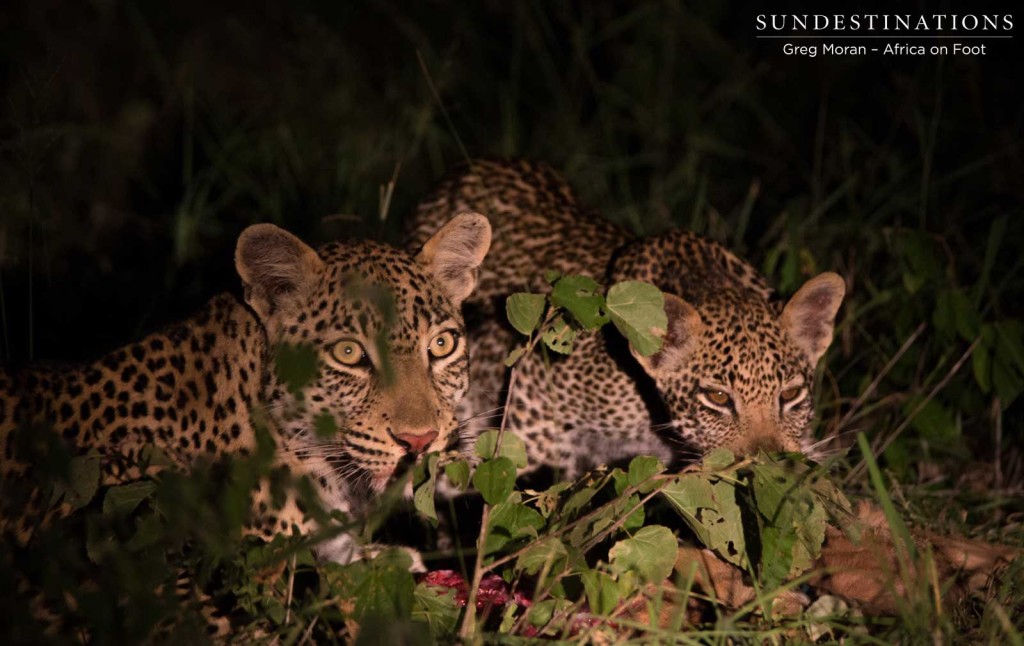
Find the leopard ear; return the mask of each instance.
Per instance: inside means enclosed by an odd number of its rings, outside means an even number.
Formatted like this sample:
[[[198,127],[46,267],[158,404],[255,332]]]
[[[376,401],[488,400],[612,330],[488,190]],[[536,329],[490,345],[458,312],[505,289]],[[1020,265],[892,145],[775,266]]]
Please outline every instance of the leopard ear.
[[[845,283],[839,275],[831,272],[825,272],[807,281],[794,295],[785,306],[780,317],[780,325],[792,342],[805,354],[812,364],[816,365],[831,343],[833,337],[834,321],[845,294]]]
[[[468,212],[457,215],[440,229],[423,247],[416,259],[429,270],[450,300],[457,306],[471,294],[477,283],[478,269],[490,247],[491,237],[491,227],[486,217],[477,213]]]
[[[631,348],[631,352],[647,373],[653,377],[673,370],[686,360],[696,347],[698,336],[704,324],[698,311],[683,299],[665,292],[664,297],[665,312],[667,317],[667,329],[661,349],[650,356],[644,357]]]
[[[245,229],[238,238],[235,255],[236,269],[245,286],[245,300],[264,321],[277,312],[292,310],[304,300],[317,278],[323,262],[314,250],[290,233],[272,224],[256,224]]]

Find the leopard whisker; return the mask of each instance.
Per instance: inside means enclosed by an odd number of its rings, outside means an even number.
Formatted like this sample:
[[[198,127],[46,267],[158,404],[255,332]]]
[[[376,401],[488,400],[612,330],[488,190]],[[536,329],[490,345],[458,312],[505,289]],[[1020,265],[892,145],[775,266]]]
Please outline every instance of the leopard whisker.
[[[812,450],[825,445],[853,436],[862,431],[862,428],[853,428],[843,431],[835,432],[810,444],[808,448]]]
[[[490,418],[500,414],[506,409],[502,406],[495,408],[478,413],[463,419],[458,420],[457,424],[457,428],[463,427],[474,420]]]
[[[653,424],[648,427],[648,430],[654,432],[658,432],[663,430],[674,429],[678,428],[679,426],[678,422],[672,421],[658,424]]]

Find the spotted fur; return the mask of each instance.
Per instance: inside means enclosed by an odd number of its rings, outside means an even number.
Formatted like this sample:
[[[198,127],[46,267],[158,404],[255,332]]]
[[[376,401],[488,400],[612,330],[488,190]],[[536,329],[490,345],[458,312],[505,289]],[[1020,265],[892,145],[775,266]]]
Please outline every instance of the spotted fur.
[[[36,367],[0,370],[0,441],[4,481],[20,477],[32,466],[18,460],[17,427],[48,425],[78,454],[95,448],[102,458],[102,473],[107,484],[140,477],[136,466],[145,447],[157,447],[183,470],[200,458],[249,454],[256,446],[255,418],[263,419],[276,442],[278,462],[296,475],[309,476],[326,509],[358,513],[421,453],[447,449],[458,441],[455,407],[468,388],[468,361],[460,303],[475,285],[476,269],[488,248],[491,229],[480,215],[464,214],[453,219],[415,255],[371,241],[333,242],[315,251],[290,234],[270,224],[250,226],[239,238],[235,262],[245,287],[244,300],[228,294],[215,297],[198,315],[84,366],[68,369]],[[311,346],[319,364],[318,375],[297,395],[277,376],[276,357],[288,346]],[[259,491],[253,530],[267,536],[296,527],[305,532],[314,528],[293,498],[278,512],[269,507],[267,491]],[[318,548],[322,557],[343,562],[358,557],[352,539],[345,535]],[[316,431],[317,420],[331,419],[339,432],[323,438]],[[15,532],[27,536],[27,518]]]
[[[665,292],[669,325],[663,349],[651,357],[637,356],[614,330],[579,339],[571,356],[543,359],[538,352],[521,360],[505,423],[526,440],[532,467],[550,466],[571,475],[600,464],[625,460],[639,454],[654,454],[665,460],[689,460],[722,445],[743,454],[761,449],[798,451],[810,449],[814,370],[832,338],[833,321],[845,289],[839,276],[827,272],[812,279],[783,307],[772,299],[772,288],[751,266],[715,242],[681,230],[639,240],[585,207],[565,180],[548,166],[528,162],[479,160],[452,174],[419,206],[412,224],[412,240],[423,240],[450,214],[467,208],[486,214],[494,227],[494,241],[471,303],[479,312],[480,323],[470,331],[474,388],[466,404],[477,412],[496,411],[504,402],[501,362],[517,338],[504,321],[503,299],[515,291],[545,291],[544,270],[588,275],[607,285],[626,280],[650,281]],[[478,427],[496,424],[494,417],[480,420]]]

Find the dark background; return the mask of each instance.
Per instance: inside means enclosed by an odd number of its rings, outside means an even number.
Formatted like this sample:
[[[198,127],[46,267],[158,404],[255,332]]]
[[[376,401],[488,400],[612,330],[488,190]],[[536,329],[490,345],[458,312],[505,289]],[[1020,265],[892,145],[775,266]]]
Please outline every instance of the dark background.
[[[232,262],[234,240],[247,223],[273,221],[314,242],[352,233],[399,239],[402,219],[438,178],[466,155],[521,156],[544,160],[563,170],[592,205],[642,234],[683,226],[721,240],[757,264],[784,293],[825,268],[843,273],[850,290],[823,389],[823,418],[829,432],[878,431],[910,424],[885,457],[894,468],[971,454],[1014,469],[1021,417],[1014,402],[1024,386],[1024,334],[1021,330],[1022,125],[1019,40],[988,41],[984,57],[786,57],[780,40],[756,40],[756,14],[824,11],[744,2],[261,2],[263,3],[9,1],[0,12],[0,138],[0,361],[85,360],[192,311],[217,292],[239,286]],[[996,4],[854,4],[844,13],[1014,13]],[[855,399],[880,374],[879,389],[858,409]],[[383,186],[397,177],[383,220]],[[898,350],[920,325],[924,329],[909,351]],[[968,349],[966,363],[941,383]]]

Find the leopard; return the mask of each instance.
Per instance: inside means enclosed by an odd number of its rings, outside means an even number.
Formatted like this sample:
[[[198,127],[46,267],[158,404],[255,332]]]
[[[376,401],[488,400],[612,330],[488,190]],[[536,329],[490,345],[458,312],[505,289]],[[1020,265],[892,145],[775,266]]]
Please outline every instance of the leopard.
[[[837,313],[845,295],[845,282],[838,274],[826,271],[810,278],[786,301],[779,299],[767,281],[754,267],[717,242],[680,228],[641,238],[602,217],[597,210],[587,205],[563,176],[547,164],[521,159],[476,159],[454,170],[415,208],[407,228],[411,245],[426,239],[449,214],[470,208],[489,217],[494,239],[473,296],[467,300],[473,385],[462,414],[474,420],[465,437],[502,424],[525,441],[529,461],[523,475],[545,468],[570,479],[598,466],[619,464],[639,455],[652,455],[669,465],[684,466],[721,447],[743,456],[761,451],[818,454],[813,431],[816,368],[832,342]],[[504,302],[511,293],[549,291],[547,273],[587,275],[605,286],[625,281],[645,281],[662,290],[667,323],[660,350],[644,357],[609,325],[594,335],[580,335],[569,355],[535,352],[518,359],[512,391],[503,361],[523,338],[506,321]]]
[[[172,468],[187,472],[199,463],[253,455],[263,428],[276,446],[274,463],[292,476],[308,480],[324,510],[355,517],[372,507],[377,496],[401,477],[425,453],[447,450],[459,442],[455,406],[467,392],[469,372],[466,334],[460,306],[474,288],[479,267],[490,245],[490,225],[484,216],[469,212],[455,215],[414,252],[370,240],[334,240],[315,249],[274,223],[253,224],[238,236],[234,258],[242,292],[216,295],[196,315],[113,351],[93,362],[75,366],[0,367],[0,485],[23,481],[32,468],[17,438],[46,427],[75,455],[98,454],[102,485],[121,484],[150,474],[139,467],[155,448]],[[249,532],[267,539],[290,533],[313,534],[319,527],[296,492],[288,492],[282,505],[273,505],[264,485],[254,495]],[[369,555],[353,536],[344,532],[313,546],[319,559],[347,564]],[[298,390],[278,370],[278,357],[304,347],[314,358],[317,372]],[[0,513],[0,530],[22,542],[31,540],[36,514]]]

